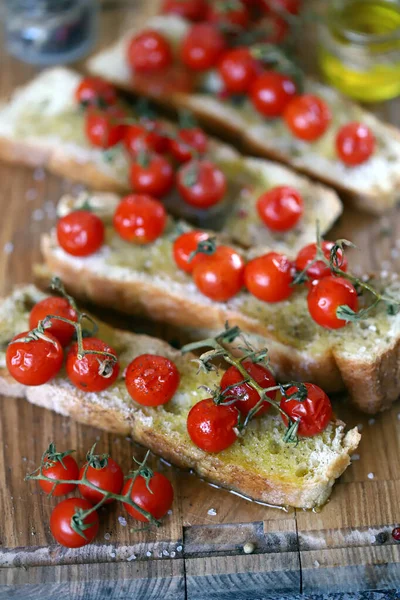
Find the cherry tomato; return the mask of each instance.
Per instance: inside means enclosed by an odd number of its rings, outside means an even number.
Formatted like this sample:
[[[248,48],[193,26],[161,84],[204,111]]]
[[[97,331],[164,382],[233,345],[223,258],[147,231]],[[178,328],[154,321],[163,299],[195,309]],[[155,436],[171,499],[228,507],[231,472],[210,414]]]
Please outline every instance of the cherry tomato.
[[[178,192],[186,203],[200,209],[207,209],[223,200],[227,189],[227,184],[225,175],[212,161],[195,159],[181,166],[178,171],[176,180]]]
[[[201,293],[215,301],[224,302],[228,300],[238,293],[243,286],[245,265],[243,258],[236,251],[229,247],[221,245],[217,247],[215,253],[210,255],[206,255],[205,259],[195,265],[193,271],[193,279],[197,287]]]
[[[161,125],[155,122],[148,121],[147,123],[129,125],[126,130],[124,140],[124,144],[128,152],[135,160],[140,152],[153,152],[162,154],[168,151],[169,147],[169,139],[165,134]]]
[[[41,385],[47,382],[57,374],[61,368],[63,363],[63,350],[60,343],[57,338],[48,333],[45,334],[49,341],[40,338],[26,342],[22,342],[16,341],[29,335],[28,330],[14,337],[7,347],[6,354],[6,364],[9,372],[15,380],[22,384],[29,386]]]
[[[92,504],[83,498],[68,498],[59,503],[53,510],[50,519],[50,527],[52,534],[58,543],[69,548],[78,548],[88,544],[97,536],[99,525],[99,519],[96,511],[93,512],[84,519],[83,524],[85,525],[89,524],[91,526],[84,529],[83,533],[84,537],[75,531],[72,527],[71,522],[74,515],[78,509],[88,510],[92,508]]]
[[[118,362],[111,364],[110,360],[105,356],[94,354],[89,354],[85,355],[81,358],[78,357],[78,345],[76,343],[72,345],[67,354],[66,365],[67,374],[71,382],[78,388],[84,391],[93,392],[97,392],[102,391],[110,387],[117,377],[119,372],[119,366]],[[91,350],[110,353],[116,355],[115,351],[107,344],[101,340],[92,337],[83,339],[83,346],[84,350]]]
[[[276,12],[281,13],[289,13],[293,15],[297,15],[300,11],[301,4],[300,0],[262,0],[262,7],[266,13]]]
[[[146,244],[154,241],[163,233],[167,221],[167,217],[165,209],[162,203],[158,200],[146,195],[140,195],[132,194],[122,199],[114,213],[113,224],[116,231],[123,240],[137,244]]]
[[[227,92],[234,94],[245,94],[249,89],[253,81],[257,75],[260,69],[259,63],[253,58],[248,47],[241,47],[229,50],[223,54],[218,66],[218,70]]]
[[[59,219],[57,226],[57,235],[58,243],[65,252],[74,256],[87,256],[97,251],[102,245],[104,241],[105,231],[104,225],[102,221],[98,216],[91,212],[82,210],[74,211]]]
[[[133,190],[140,194],[147,194],[159,198],[164,196],[170,192],[174,184],[174,171],[169,161],[163,156],[156,154],[146,155],[144,160],[139,159],[131,165],[130,172],[130,180]]]
[[[234,431],[238,424],[239,418],[239,411],[232,405],[216,404],[212,398],[207,398],[195,404],[189,412],[187,420],[187,427],[188,433],[192,441],[196,446],[205,451],[211,453],[217,453],[231,446],[237,440],[237,433]]]
[[[154,30],[149,29],[132,38],[127,49],[127,57],[128,63],[133,69],[139,73],[152,73],[162,71],[169,67],[172,63],[173,58],[172,51],[169,41],[161,34]]]
[[[123,122],[126,118],[126,114],[117,107],[113,107],[103,110],[92,107],[86,112],[85,119],[85,132],[88,139],[92,145],[103,149],[107,149],[114,146],[123,140],[126,130],[126,124]]]
[[[134,401],[144,406],[157,406],[165,404],[173,397],[179,385],[180,379],[180,374],[175,364],[171,361],[163,356],[148,354],[144,354],[137,357],[128,365],[125,378],[125,382],[128,392]]]
[[[205,20],[207,13],[208,5],[206,0],[164,0],[162,5],[161,12],[165,14],[168,13],[176,14],[187,20],[194,22]]]
[[[173,503],[174,495],[174,491],[169,479],[159,472],[149,472],[150,477],[146,478],[139,474],[134,482],[130,496],[131,499],[144,510],[150,513],[154,518],[159,519],[163,518],[171,507]],[[140,521],[145,522],[148,520],[133,507],[125,503],[123,504],[130,515]],[[131,482],[128,478],[123,488],[122,495],[128,494]]]
[[[264,71],[254,82],[250,88],[250,98],[256,110],[266,117],[277,117],[283,114],[285,109],[296,93],[296,87],[292,79],[285,75],[274,71]]]
[[[240,0],[221,0],[210,3],[207,18],[207,20],[220,26],[233,26],[236,28],[245,28],[249,25],[250,19],[250,14],[244,3]]]
[[[270,252],[262,256],[253,259],[247,263],[244,276],[245,280],[245,284],[249,292],[257,298],[266,302],[280,302],[290,297],[294,290],[294,288],[291,284],[293,280],[293,265],[286,256],[275,252]]]
[[[331,112],[325,101],[316,96],[307,94],[295,97],[287,104],[283,116],[287,126],[295,137],[309,142],[314,141],[321,137],[327,129],[331,121]]]
[[[356,122],[352,122],[342,127],[338,132],[336,139],[336,150],[341,161],[348,166],[356,166],[367,161],[373,153],[375,148],[375,137],[369,128],[364,124]]]
[[[260,217],[267,227],[273,231],[284,232],[293,228],[298,223],[304,212],[304,203],[302,198],[298,191],[291,187],[287,186],[278,186],[269,190],[260,196],[257,202],[257,209]]]
[[[85,475],[89,482],[105,491],[117,494],[121,492],[124,482],[124,475],[121,468],[118,463],[111,458],[108,457],[104,466],[97,467],[90,464]],[[104,496],[101,492],[95,490],[83,484],[79,484],[79,491],[81,495],[93,505],[94,505],[101,501]],[[79,480],[83,478],[87,462],[81,468],[79,472]],[[104,502],[107,504],[113,502],[113,498],[110,498]]]
[[[332,408],[330,400],[324,391],[315,384],[305,383],[307,390],[307,398],[302,401],[298,399],[286,399],[291,395],[297,392],[299,388],[295,386],[286,389],[285,394],[281,401],[280,406],[293,421],[300,420],[297,432],[299,436],[306,437],[310,437],[320,433],[325,430],[332,417]],[[287,427],[288,421],[285,415],[281,417]]]
[[[238,397],[238,400],[234,404],[242,415],[247,415],[256,405],[260,399],[259,393],[247,383],[240,383],[245,379],[236,367],[232,366],[224,373],[220,383],[221,391],[223,391],[230,387],[223,396],[229,401],[229,396]],[[276,382],[272,374],[268,368],[259,363],[255,363],[250,360],[243,361],[243,366],[252,378],[263,388],[267,388],[276,386]],[[258,410],[255,416],[260,416],[269,410],[271,405],[265,400]],[[276,396],[276,390],[267,393],[273,401]]]
[[[53,480],[78,480],[79,468],[74,458],[70,455],[66,455],[61,459],[50,460],[47,456],[45,463],[50,465],[47,467],[43,468],[42,473],[43,475],[52,479]],[[52,493],[52,496],[60,496],[65,495],[71,492],[76,488],[76,484],[66,483],[57,484],[53,492],[52,491],[54,484],[48,481],[39,480],[39,485],[46,494]]]
[[[173,253],[174,259],[178,267],[187,273],[192,273],[196,264],[206,259],[206,255],[200,253],[193,257],[192,260],[189,260],[192,253],[196,251],[199,243],[208,239],[210,235],[205,232],[195,230],[184,233],[175,240],[173,246]]]
[[[190,128],[183,128],[178,131],[176,139],[170,141],[170,150],[175,159],[180,162],[187,162],[192,159],[193,151],[198,154],[203,154],[207,151],[208,143],[208,138],[202,129],[197,127]]]
[[[301,272],[314,260],[317,250],[317,246],[315,243],[311,243],[301,249],[296,258],[295,265],[297,270]],[[307,275],[310,281],[318,280],[328,276],[331,274],[330,268],[321,260],[318,260],[307,269]],[[343,272],[347,271],[348,262],[346,257],[343,253],[341,249],[338,249],[337,255],[338,259],[338,266]],[[332,247],[334,246],[334,242],[330,241],[322,241],[322,250],[325,257],[329,260]]]
[[[357,312],[358,308],[358,299],[356,290],[352,284],[344,278],[332,276],[328,276],[318,281],[310,288],[307,299],[309,313],[314,321],[324,328],[333,329],[338,329],[346,326],[346,321],[337,317],[336,312],[339,306],[348,305],[353,311]]]
[[[217,64],[226,46],[225,38],[215,25],[208,23],[199,23],[192,26],[183,40],[180,51],[182,63],[191,70],[198,71],[202,71],[210,69]]]
[[[29,318],[29,328],[33,329],[37,327],[39,322],[43,320],[49,315],[59,316],[77,322],[77,314],[65,298],[57,297],[48,297],[35,304],[31,311]],[[46,332],[51,334],[58,339],[62,346],[67,346],[70,342],[75,330],[73,326],[57,319],[51,319],[51,327],[46,328]]]
[[[94,105],[98,107],[110,106],[115,104],[117,100],[117,96],[115,88],[110,84],[101,78],[99,77],[86,77],[82,79],[75,92],[75,98],[77,102],[86,106],[90,105]]]

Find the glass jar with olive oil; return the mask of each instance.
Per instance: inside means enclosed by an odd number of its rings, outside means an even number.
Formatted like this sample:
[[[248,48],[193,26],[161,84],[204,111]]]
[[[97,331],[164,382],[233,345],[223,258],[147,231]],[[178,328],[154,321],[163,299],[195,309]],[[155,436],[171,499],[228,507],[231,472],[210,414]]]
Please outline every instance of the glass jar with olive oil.
[[[400,94],[400,0],[335,0],[331,5],[324,21],[319,27],[319,36],[318,59],[323,73],[330,83],[348,96],[364,102],[372,102],[390,99]]]

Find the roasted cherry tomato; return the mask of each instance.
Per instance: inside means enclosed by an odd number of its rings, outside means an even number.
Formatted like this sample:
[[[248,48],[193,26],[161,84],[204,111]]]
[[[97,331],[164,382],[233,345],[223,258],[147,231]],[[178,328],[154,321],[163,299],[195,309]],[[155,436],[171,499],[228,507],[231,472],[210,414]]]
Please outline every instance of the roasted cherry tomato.
[[[140,73],[151,73],[163,71],[171,65],[173,59],[172,50],[169,41],[163,35],[156,31],[149,29],[134,37],[129,44],[127,50],[127,60],[132,69]]]
[[[87,256],[97,251],[102,245],[104,241],[105,231],[103,221],[96,215],[90,211],[76,210],[59,219],[57,226],[57,235],[58,243],[65,252],[74,256]]]
[[[173,253],[174,259],[178,267],[187,273],[192,273],[195,265],[204,260],[206,260],[206,255],[201,253],[197,254],[190,260],[192,253],[196,251],[199,243],[208,239],[210,235],[205,232],[196,230],[184,233],[175,240],[173,246]]]
[[[208,138],[202,129],[197,127],[192,127],[190,128],[181,128],[177,133],[176,139],[171,140],[170,145],[170,150],[175,159],[181,163],[186,162],[192,159],[193,153],[199,154],[203,154],[207,151],[208,143]]]
[[[103,110],[92,107],[86,112],[85,119],[85,132],[88,139],[92,145],[103,149],[107,149],[114,146],[123,140],[126,130],[126,124],[123,122],[127,119],[125,113],[117,107],[113,107]]]
[[[373,153],[375,148],[375,137],[369,128],[364,124],[356,122],[352,122],[342,127],[338,132],[336,139],[336,150],[341,161],[348,166],[357,166],[367,161]]]
[[[67,354],[66,365],[67,374],[72,383],[78,388],[84,391],[93,392],[97,392],[102,391],[110,387],[117,377],[119,372],[119,366],[118,362],[114,362],[106,356],[92,353],[84,355],[81,359],[78,356],[78,345],[76,343],[72,345]],[[116,356],[115,351],[107,344],[101,340],[93,337],[83,339],[83,347],[86,351],[90,350],[100,352],[107,352]]]
[[[306,273],[310,281],[318,280],[328,276],[332,273],[330,269],[322,260],[319,260],[307,268],[307,267],[315,258],[317,250],[317,246],[315,243],[311,243],[301,249],[296,258],[295,264],[297,271],[301,272],[308,268]],[[337,254],[337,267],[341,269],[343,272],[347,272],[348,261],[341,249],[338,249]],[[325,257],[329,260],[331,250],[335,243],[331,241],[322,241],[322,250]]]
[[[273,71],[266,71],[258,77],[250,87],[250,98],[256,110],[266,117],[277,117],[283,114],[287,105],[296,94],[296,87],[292,79],[281,73]]]
[[[162,4],[161,13],[169,13],[176,14],[187,20],[194,22],[205,20],[207,14],[208,6],[207,0],[164,0]]]
[[[331,121],[331,112],[325,101],[316,96],[307,94],[293,98],[286,106],[283,117],[288,127],[294,136],[305,141],[311,142],[316,140],[322,136],[326,131]]]
[[[139,474],[134,482],[131,492],[130,497],[138,506],[152,515],[155,519],[160,519],[164,517],[173,504],[174,494],[173,488],[168,478],[158,472],[153,472],[145,468],[145,477]],[[147,518],[140,513],[133,507],[125,503],[123,504],[130,515],[139,521],[146,522]],[[128,478],[123,488],[122,493],[124,495],[128,494],[131,482]]]
[[[199,23],[192,26],[183,40],[180,53],[182,63],[191,70],[198,71],[202,71],[210,69],[217,64],[226,46],[225,38],[215,25],[208,23]]]
[[[156,154],[149,154],[142,157],[138,157],[136,161],[131,164],[130,171],[130,180],[133,190],[140,194],[146,194],[160,198],[164,196],[170,192],[174,184],[174,171],[169,161],[164,156]]]
[[[218,66],[218,70],[226,91],[232,94],[245,94],[249,89],[260,69],[260,65],[251,54],[249,48],[245,47],[239,47],[225,52],[222,56]]]
[[[230,299],[240,291],[244,283],[244,276],[245,264],[243,258],[233,249],[227,246],[222,245],[217,247],[215,252],[210,255],[206,255],[205,259],[195,265],[192,273],[194,282],[201,293],[215,301],[224,302]]]
[[[78,480],[79,468],[75,460],[71,455],[67,454],[58,458],[46,457],[45,462],[45,466],[42,470],[43,475],[52,479],[53,480]],[[51,481],[39,480],[39,485],[46,494],[52,493],[52,496],[60,496],[65,495],[71,492],[76,488],[76,484],[68,483],[58,483],[53,490],[54,485]]]
[[[154,152],[159,154],[163,154],[169,150],[169,139],[166,135],[161,125],[153,121],[146,121],[148,122],[130,125],[127,127],[124,139],[124,145],[131,156],[136,159],[140,152]]]
[[[245,280],[245,284],[249,292],[260,300],[267,302],[280,302],[290,297],[294,290],[294,288],[291,284],[293,280],[293,265],[286,256],[275,252],[270,252],[262,256],[253,259],[247,263],[244,276]]]
[[[118,463],[108,456],[105,460],[99,457],[98,461],[91,462],[86,473],[86,478],[89,482],[105,491],[117,494],[121,492],[124,482],[124,475],[121,468]],[[103,499],[104,494],[91,488],[84,484],[79,484],[79,491],[82,496],[92,504],[95,505]],[[79,472],[79,480],[83,478],[84,473],[87,463],[85,463],[81,468]],[[110,498],[104,502],[107,504],[113,502],[113,498]]]
[[[232,26],[235,28],[245,28],[249,25],[250,19],[250,14],[245,4],[240,0],[215,0],[209,4],[209,8],[207,16],[207,20],[220,26]]]
[[[29,386],[41,385],[45,383],[55,376],[61,368],[63,363],[63,350],[58,339],[51,334],[45,333],[47,340],[40,338],[36,340],[31,340],[27,342],[17,341],[21,338],[26,338],[29,334],[28,330],[14,337],[7,347],[6,354],[6,364],[9,372],[15,380],[22,384]]]
[[[164,356],[149,354],[144,354],[135,358],[128,366],[126,371],[125,382],[128,392],[134,401],[144,406],[157,406],[165,404],[173,397],[179,385],[180,379],[180,374],[175,364]]]
[[[227,189],[227,184],[225,175],[222,170],[210,161],[193,159],[192,161],[186,163],[178,170],[177,177],[177,187],[180,195],[186,203],[197,208],[203,209],[207,209],[223,200]]]
[[[81,81],[75,92],[75,100],[85,106],[92,105],[99,107],[99,108],[114,105],[117,100],[117,96],[115,88],[107,82],[99,77],[84,77]]]
[[[346,326],[346,321],[337,317],[337,309],[341,306],[347,306],[355,312],[358,310],[358,299],[356,290],[352,283],[342,277],[328,276],[318,281],[310,288],[307,299],[309,313],[315,322],[321,326],[330,329],[338,329]]]
[[[267,227],[273,231],[282,232],[288,231],[296,226],[303,214],[304,210],[304,202],[299,192],[293,188],[288,186],[278,186],[269,190],[260,196],[257,202],[257,210],[260,217]]]
[[[217,453],[231,446],[237,440],[237,434],[235,430],[238,424],[239,418],[239,412],[235,406],[221,404],[217,405],[212,398],[207,398],[195,404],[189,412],[187,420],[187,427],[188,433],[192,441],[196,446],[205,451],[211,453]]]
[[[58,543],[69,548],[78,548],[89,544],[97,536],[99,525],[99,519],[96,511],[89,514],[83,521],[83,525],[90,525],[90,527],[83,529],[82,535],[75,531],[72,525],[72,520],[78,509],[87,510],[92,509],[92,504],[83,498],[68,498],[59,503],[53,510],[50,519],[50,527],[52,534]]]
[[[48,297],[35,304],[31,311],[29,318],[29,328],[32,329],[36,328],[39,322],[44,320],[49,315],[59,316],[77,322],[77,314],[65,298],[57,297]],[[51,334],[58,339],[62,346],[67,346],[71,340],[75,330],[74,326],[57,319],[51,319],[51,327],[46,328],[46,332]]]
[[[142,195],[132,194],[122,199],[114,213],[113,224],[116,231],[123,240],[137,244],[146,244],[154,241],[163,233],[167,221],[167,217],[165,209],[162,203],[156,199],[146,195]]]
[[[236,367],[232,366],[224,373],[220,383],[221,391],[225,391],[224,398],[228,401],[236,396],[238,400],[234,404],[242,415],[247,415],[256,405],[260,399],[259,393],[247,383],[243,383],[244,377]],[[268,388],[276,386],[276,382],[270,370],[260,363],[255,363],[250,360],[243,361],[243,366],[249,375],[263,388]],[[260,407],[255,415],[260,416],[268,411],[271,405],[265,400]],[[276,389],[267,393],[268,397],[274,400],[276,396]]]
[[[292,395],[298,392],[299,388],[295,386],[286,389],[281,401],[280,406],[287,414],[292,421],[300,421],[297,432],[299,436],[306,437],[310,437],[320,433],[325,430],[332,417],[332,408],[330,400],[324,391],[315,384],[305,383],[307,390],[307,396],[305,400],[295,399],[287,399]],[[281,415],[286,427],[288,424],[288,420],[285,415]]]

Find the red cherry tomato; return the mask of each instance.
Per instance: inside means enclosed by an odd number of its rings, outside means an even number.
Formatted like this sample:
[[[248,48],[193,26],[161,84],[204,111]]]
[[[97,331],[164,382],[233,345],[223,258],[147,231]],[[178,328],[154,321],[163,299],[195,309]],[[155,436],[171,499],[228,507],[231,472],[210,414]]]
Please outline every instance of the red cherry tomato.
[[[310,281],[318,280],[328,276],[331,274],[330,268],[321,260],[317,261],[309,267],[307,267],[314,260],[317,251],[317,247],[315,243],[311,243],[301,249],[296,258],[295,265],[297,270],[301,272],[307,268],[307,275]],[[338,259],[338,263],[337,265],[343,272],[347,271],[348,262],[346,257],[343,253],[341,249],[338,249],[337,255]],[[331,250],[335,243],[331,241],[322,241],[322,248],[324,256],[329,260]]]
[[[148,121],[148,122],[140,124],[134,124],[127,127],[124,139],[124,144],[128,152],[135,160],[140,152],[153,152],[162,154],[168,151],[169,147],[169,139],[165,134],[161,125],[155,122]]]
[[[245,264],[242,257],[236,251],[229,247],[221,245],[217,247],[215,253],[211,255],[207,255],[205,259],[195,265],[193,271],[193,279],[197,287],[201,293],[215,301],[224,302],[228,300],[238,293],[243,288]]]
[[[255,258],[247,263],[244,276],[245,278],[245,284],[249,292],[257,298],[266,302],[280,302],[290,297],[294,290],[294,288],[291,284],[293,280],[293,268],[292,264],[286,256],[275,252],[270,252],[262,256]]]
[[[242,415],[247,415],[256,405],[260,399],[259,393],[247,383],[240,383],[245,379],[236,367],[232,366],[224,373],[220,383],[221,391],[223,391],[230,387],[223,396],[228,402],[231,397],[238,397],[238,399],[234,404]],[[243,361],[243,366],[252,378],[263,388],[267,388],[276,386],[276,382],[272,374],[268,368],[259,363],[255,363],[250,360]],[[255,416],[260,416],[268,411],[271,405],[265,400],[258,410]],[[274,400],[276,396],[276,390],[268,392],[268,397]]]
[[[195,22],[205,20],[207,13],[208,5],[206,0],[164,0],[162,5],[161,12],[165,14],[169,13],[178,15],[189,21]]]
[[[88,211],[80,210],[69,213],[58,220],[57,227],[57,235],[58,243],[65,252],[74,256],[87,256],[97,251],[102,245],[104,241],[105,231],[104,225],[101,219],[96,215]]]
[[[78,356],[78,346],[76,342],[71,347],[67,354],[66,363],[67,374],[71,382],[78,388],[84,391],[93,392],[100,392],[110,387],[117,377],[119,372],[119,366],[118,362],[113,364],[104,356],[96,354],[87,354],[80,358]],[[83,339],[83,346],[84,350],[93,350],[103,352],[107,352],[116,355],[115,351],[107,344],[101,340],[92,337]],[[104,365],[105,360],[107,364]]]
[[[29,318],[29,328],[33,329],[37,327],[39,322],[43,320],[49,315],[59,316],[77,322],[77,314],[65,298],[57,297],[48,297],[35,304],[31,311]],[[73,326],[57,319],[51,319],[51,327],[46,328],[46,332],[51,334],[58,339],[62,346],[67,346],[71,340],[75,330]]]
[[[309,142],[314,141],[321,137],[328,128],[332,118],[330,110],[325,101],[316,96],[310,95],[302,95],[294,98],[287,104],[283,116],[287,126],[295,137]]]
[[[199,243],[208,239],[210,235],[205,232],[199,231],[189,231],[181,235],[174,241],[173,248],[173,254],[175,262],[179,268],[189,274],[193,272],[195,265],[204,260],[206,260],[206,255],[199,253],[190,260],[189,260],[192,253],[196,251]]]
[[[190,205],[200,209],[207,209],[223,200],[227,189],[226,177],[222,171],[211,161],[194,159],[180,167],[177,174],[177,188],[179,193],[185,202]]]
[[[342,127],[339,131],[336,138],[336,150],[341,161],[348,166],[356,166],[367,161],[373,153],[375,148],[375,137],[369,128],[364,124],[356,122],[352,122]]]
[[[223,54],[218,66],[218,70],[226,90],[230,93],[235,94],[245,94],[249,89],[253,81],[260,70],[260,66],[251,54],[249,48],[245,47],[241,47],[229,50]]]
[[[156,154],[146,155],[144,160],[139,159],[131,165],[130,172],[130,180],[133,190],[140,194],[146,194],[160,198],[164,196],[170,192],[174,184],[174,174],[173,169],[169,161],[163,156]]]
[[[139,474],[134,482],[130,495],[131,499],[144,510],[151,514],[154,518],[159,519],[163,518],[171,507],[173,503],[174,495],[174,491],[169,479],[159,472],[152,472],[148,469],[146,478]],[[148,520],[133,507],[125,503],[123,504],[130,515],[140,521],[145,522]],[[131,482],[128,478],[123,488],[122,493],[124,495],[128,494]]]
[[[211,453],[215,453],[220,452],[233,444],[237,438],[237,434],[234,429],[238,426],[239,412],[234,406],[221,404],[217,405],[212,398],[207,398],[195,404],[189,412],[187,420],[187,427],[188,433],[192,441],[196,446],[205,451]]]
[[[296,93],[296,87],[292,79],[285,75],[274,71],[266,71],[255,80],[250,89],[250,98],[256,110],[266,117],[277,117],[282,115],[285,109]]]
[[[134,401],[144,406],[157,406],[165,404],[173,397],[179,385],[180,379],[180,374],[175,364],[171,361],[163,356],[148,354],[144,354],[137,357],[128,365],[125,378],[125,382],[128,392]]]
[[[220,26],[234,26],[235,28],[245,28],[249,25],[250,19],[250,14],[245,4],[240,0],[233,1],[231,0],[219,0],[210,3],[207,18],[207,20]]]
[[[162,71],[169,67],[172,63],[173,58],[172,51],[169,41],[161,34],[154,30],[149,29],[132,38],[127,49],[127,61],[131,68],[139,73],[152,73]]]
[[[74,516],[79,509],[88,510],[92,508],[92,504],[83,498],[68,498],[59,503],[53,510],[50,519],[50,527],[52,534],[58,543],[69,548],[78,548],[88,544],[97,536],[99,525],[99,519],[96,511],[89,514],[83,521],[83,525],[90,525],[90,527],[84,529],[82,536],[74,530],[71,523]]]
[[[191,70],[198,71],[202,71],[210,69],[217,64],[226,46],[225,38],[215,25],[208,23],[200,23],[192,26],[183,40],[180,51],[182,63]]]
[[[86,477],[89,482],[105,491],[117,494],[121,492],[124,482],[124,475],[121,468],[117,462],[108,457],[104,466],[97,466],[89,465],[86,473]],[[104,494],[89,487],[83,484],[79,484],[79,491],[81,495],[93,505],[103,500]],[[79,472],[79,480],[83,478],[87,462],[81,468]],[[113,502],[113,498],[110,498],[104,502],[107,504]]]
[[[154,241],[163,233],[167,220],[166,210],[160,201],[149,196],[132,194],[123,198],[118,205],[113,218],[113,224],[116,231],[121,238],[129,242],[137,244],[146,244]]]
[[[269,190],[260,196],[257,202],[257,209],[260,217],[267,227],[273,231],[284,232],[294,228],[297,224],[302,216],[304,211],[304,203],[302,198],[298,191],[288,186],[278,186]]]
[[[115,104],[117,100],[117,96],[115,88],[110,84],[99,77],[86,77],[82,79],[75,92],[75,98],[77,102],[86,106],[89,105],[94,105],[98,107],[110,106]]]
[[[307,390],[307,398],[302,401],[298,399],[287,399],[293,394],[297,393],[299,388],[295,386],[286,389],[285,394],[281,401],[280,406],[293,421],[299,420],[298,435],[304,437],[310,437],[320,433],[325,430],[332,417],[332,408],[330,400],[324,391],[315,384],[305,383]],[[286,416],[282,414],[282,419],[287,427],[288,421]]]
[[[356,290],[350,282],[342,277],[328,276],[318,281],[310,288],[307,299],[309,313],[314,321],[324,328],[333,329],[338,329],[346,326],[346,321],[337,317],[336,313],[339,306],[347,305],[356,313],[358,309],[358,299]]]
[[[42,469],[43,475],[52,479],[53,480],[78,480],[79,468],[74,458],[70,455],[67,455],[59,459],[52,460],[51,458],[46,457],[45,464],[50,465]],[[39,480],[39,485],[46,494],[50,494],[52,491],[52,496],[60,496],[65,495],[71,492],[76,488],[76,484],[66,483],[60,483],[56,485],[53,492],[54,483],[47,481]]]
[[[117,107],[113,107],[103,110],[92,107],[86,112],[85,119],[85,130],[86,136],[92,145],[103,149],[107,149],[114,146],[123,140],[126,130],[126,124],[123,123],[126,118],[125,113]]]
[[[170,150],[175,159],[180,162],[187,162],[193,158],[193,151],[198,154],[203,154],[207,151],[208,143],[208,139],[203,130],[197,127],[190,128],[183,128],[178,131],[176,139],[170,141]]]
[[[9,372],[15,380],[22,384],[29,386],[41,385],[45,383],[55,376],[61,368],[63,363],[63,350],[57,338],[47,332],[45,334],[49,341],[40,338],[26,342],[15,341],[28,336],[29,332],[27,331],[14,337],[7,347],[6,354],[6,364]]]

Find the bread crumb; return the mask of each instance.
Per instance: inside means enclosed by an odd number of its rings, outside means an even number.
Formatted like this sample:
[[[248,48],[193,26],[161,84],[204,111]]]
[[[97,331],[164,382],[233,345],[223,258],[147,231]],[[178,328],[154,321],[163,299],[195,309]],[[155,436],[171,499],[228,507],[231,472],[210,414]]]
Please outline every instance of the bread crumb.
[[[217,512],[214,508],[210,508],[207,513],[208,515],[212,516],[216,516]]]
[[[370,480],[374,479],[374,473],[370,472],[370,474],[369,472],[367,476]]]
[[[243,548],[243,552],[246,554],[251,554],[253,553],[255,549],[255,545],[253,543],[249,542],[248,542],[244,544]]]

